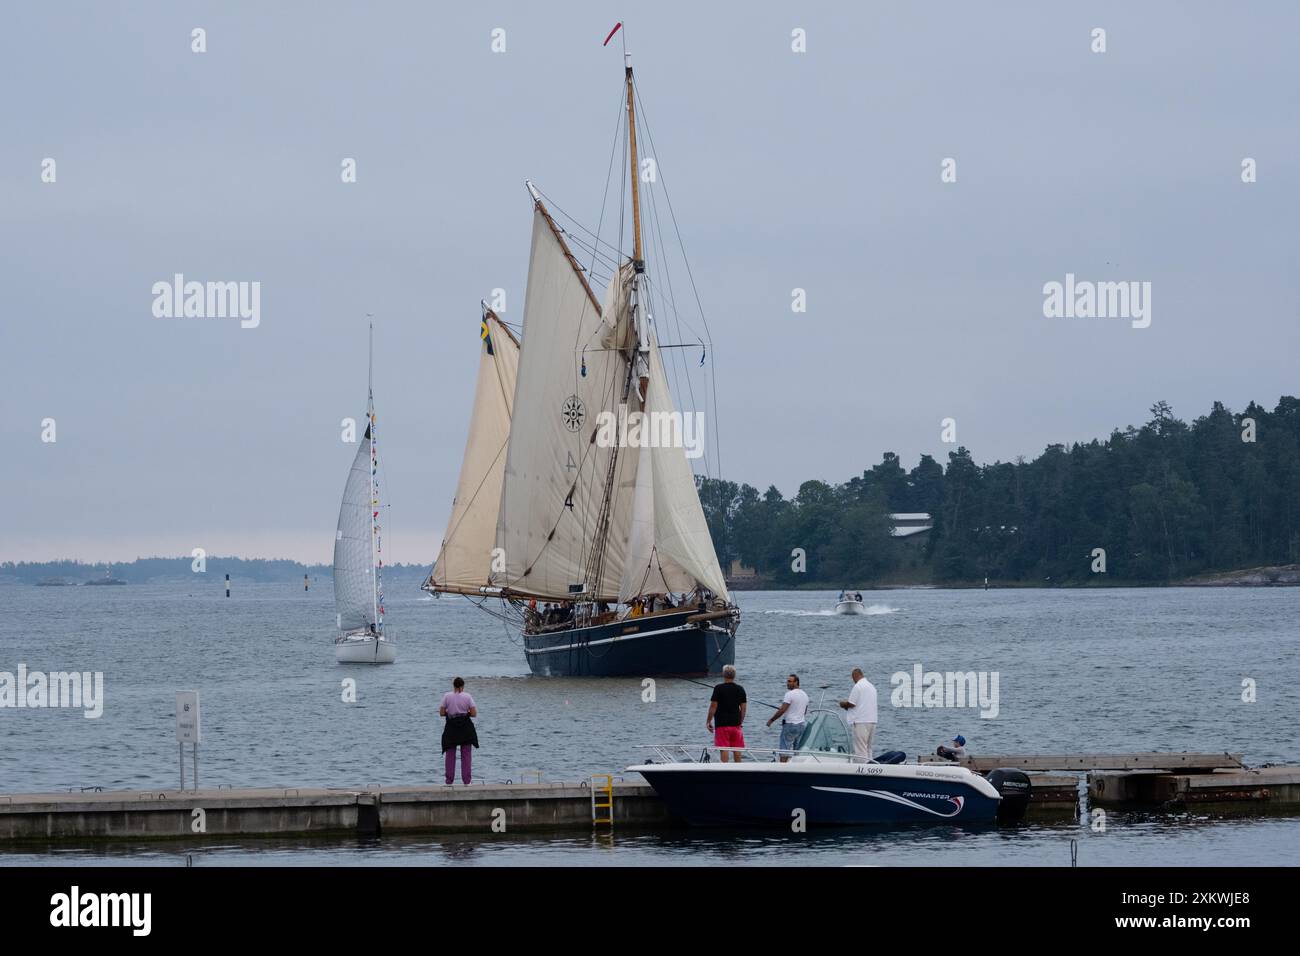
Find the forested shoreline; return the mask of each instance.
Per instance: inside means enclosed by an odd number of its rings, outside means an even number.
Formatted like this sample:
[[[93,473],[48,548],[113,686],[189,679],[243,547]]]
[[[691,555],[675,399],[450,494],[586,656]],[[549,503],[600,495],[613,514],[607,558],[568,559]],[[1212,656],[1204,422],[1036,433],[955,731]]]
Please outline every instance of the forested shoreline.
[[[1300,400],[1284,395],[1271,412],[1253,402],[1237,414],[1216,401],[1208,413],[1187,424],[1163,401],[1153,405],[1147,423],[1114,430],[1106,440],[1050,445],[1036,459],[978,465],[964,446],[949,453],[946,465],[927,454],[909,471],[892,451],[863,473],[837,485],[809,479],[787,500],[774,485],[760,493],[754,485],[700,478],[701,501],[724,569],[735,559],[757,571],[764,586],[781,588],[925,584],[957,586],[989,582],[1022,585],[1143,585],[1175,583],[1206,574],[1300,563]],[[934,529],[915,538],[893,538],[890,514],[915,512],[933,515]]]

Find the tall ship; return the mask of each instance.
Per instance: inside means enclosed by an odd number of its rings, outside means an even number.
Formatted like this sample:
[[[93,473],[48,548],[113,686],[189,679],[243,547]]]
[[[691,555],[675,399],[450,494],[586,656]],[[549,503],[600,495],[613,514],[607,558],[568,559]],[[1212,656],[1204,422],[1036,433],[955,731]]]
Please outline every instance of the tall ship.
[[[680,414],[672,396],[656,312],[669,313],[668,293],[650,283],[644,256],[636,122],[637,99],[630,59],[625,54],[623,111],[631,217],[630,254],[588,232],[592,262],[603,261],[611,274],[603,295],[598,298],[570,242],[582,241],[558,224],[539,189],[527,182],[533,210],[530,261],[520,338],[484,303],[480,328],[480,364],[469,433],[452,509],[438,556],[423,589],[466,596],[520,628],[527,661],[533,674],[560,676],[708,675],[734,662],[739,612],[728,592],[698,494]]]

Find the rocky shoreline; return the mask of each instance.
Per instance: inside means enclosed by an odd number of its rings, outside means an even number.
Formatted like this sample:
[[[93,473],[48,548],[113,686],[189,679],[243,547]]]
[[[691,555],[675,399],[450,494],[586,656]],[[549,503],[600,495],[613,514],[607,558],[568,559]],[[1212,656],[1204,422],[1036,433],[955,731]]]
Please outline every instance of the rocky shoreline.
[[[1189,586],[1210,586],[1217,587],[1238,586],[1259,587],[1282,586],[1300,586],[1300,563],[1277,566],[1269,566],[1226,572],[1218,572],[1186,580],[1183,584]]]

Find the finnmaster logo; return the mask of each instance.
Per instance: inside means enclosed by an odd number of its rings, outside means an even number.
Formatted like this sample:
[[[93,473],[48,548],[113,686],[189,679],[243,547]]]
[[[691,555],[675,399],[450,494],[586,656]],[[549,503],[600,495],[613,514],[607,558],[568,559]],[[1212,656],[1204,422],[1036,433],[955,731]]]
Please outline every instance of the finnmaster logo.
[[[1116,318],[1131,319],[1132,328],[1147,328],[1151,322],[1151,281],[1094,282],[1086,280],[1076,281],[1074,273],[1066,273],[1065,282],[1049,281],[1041,288],[1044,296],[1043,315],[1049,318]]]
[[[80,708],[84,710],[83,716],[88,719],[96,719],[102,716],[104,699],[102,672],[51,672],[29,671],[25,663],[18,663],[17,672],[0,671],[0,708]]]
[[[148,936],[151,931],[151,893],[82,893],[75,884],[68,893],[56,893],[51,898],[50,924],[55,927],[130,927],[134,936]]]
[[[703,412],[683,413],[676,411],[629,412],[626,404],[620,404],[617,414],[606,410],[597,414],[597,427],[596,442],[599,447],[684,448],[687,458],[694,459],[703,456]]]
[[[256,328],[260,323],[260,281],[212,281],[206,282],[186,281],[182,273],[176,273],[171,282],[161,281],[154,283],[151,290],[154,297],[152,312],[156,318],[224,318],[239,317],[241,328]]]

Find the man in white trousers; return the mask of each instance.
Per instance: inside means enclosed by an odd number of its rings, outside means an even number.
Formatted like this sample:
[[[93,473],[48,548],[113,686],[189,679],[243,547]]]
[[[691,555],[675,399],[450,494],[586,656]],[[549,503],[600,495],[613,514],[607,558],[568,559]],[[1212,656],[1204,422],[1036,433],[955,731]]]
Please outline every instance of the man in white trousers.
[[[840,707],[847,711],[847,718],[853,739],[853,751],[855,756],[872,760],[872,743],[877,721],[877,690],[866,678],[860,668],[855,667],[850,675],[855,682],[848,699],[840,702]]]

